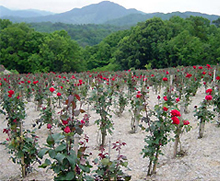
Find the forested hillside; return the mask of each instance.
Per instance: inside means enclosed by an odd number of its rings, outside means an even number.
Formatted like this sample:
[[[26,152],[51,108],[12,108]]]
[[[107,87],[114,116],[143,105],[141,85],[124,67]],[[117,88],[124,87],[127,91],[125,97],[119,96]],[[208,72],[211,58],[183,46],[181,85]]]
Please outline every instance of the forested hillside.
[[[166,21],[159,18],[153,18],[139,24],[127,30],[123,30],[114,32],[109,35],[96,45],[83,47],[78,43],[64,30],[56,31],[48,33],[38,32],[25,23],[14,24],[8,20],[0,20],[0,40],[1,44],[0,51],[0,64],[2,64],[8,69],[14,69],[21,73],[34,72],[48,72],[52,71],[57,72],[77,72],[91,70],[121,70],[133,68],[137,69],[150,68],[164,68],[166,67],[196,65],[204,65],[208,63],[212,64],[216,64],[220,62],[220,36],[219,19],[213,25],[208,19],[201,17],[196,17],[192,16],[185,19],[175,16]]]
[[[42,32],[51,33],[58,30],[63,30],[67,31],[71,38],[79,43],[79,45],[84,47],[88,45],[91,46],[95,45],[99,43],[108,35],[112,33],[120,30],[129,29],[128,27],[123,26],[119,26],[100,24],[87,24],[79,25],[60,23],[42,22],[40,23],[30,23],[30,26],[36,30],[37,31]]]

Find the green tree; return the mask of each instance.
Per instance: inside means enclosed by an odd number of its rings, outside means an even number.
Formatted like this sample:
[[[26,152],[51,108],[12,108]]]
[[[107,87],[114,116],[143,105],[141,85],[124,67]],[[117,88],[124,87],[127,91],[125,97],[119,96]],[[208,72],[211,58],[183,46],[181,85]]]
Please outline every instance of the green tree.
[[[62,30],[60,31],[56,31],[52,33],[45,36],[41,45],[39,45],[39,58],[42,71],[44,70],[48,71],[61,72],[66,72],[75,71],[79,72],[84,70],[84,65],[80,55],[81,55],[81,50],[78,44],[70,38],[66,31]]]

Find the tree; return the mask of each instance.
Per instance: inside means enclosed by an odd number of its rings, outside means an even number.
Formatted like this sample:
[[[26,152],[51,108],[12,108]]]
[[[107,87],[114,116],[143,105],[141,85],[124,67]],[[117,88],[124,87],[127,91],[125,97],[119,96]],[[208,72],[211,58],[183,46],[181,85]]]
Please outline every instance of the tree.
[[[220,17],[216,20],[212,21],[212,23],[218,27],[220,27]]]

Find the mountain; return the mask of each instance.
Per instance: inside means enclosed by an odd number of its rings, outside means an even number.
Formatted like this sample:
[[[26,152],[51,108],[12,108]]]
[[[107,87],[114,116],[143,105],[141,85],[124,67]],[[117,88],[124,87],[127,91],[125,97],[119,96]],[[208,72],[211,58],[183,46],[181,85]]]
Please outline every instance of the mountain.
[[[120,25],[129,26],[133,26],[140,22],[146,21],[146,20],[154,17],[158,17],[162,19],[163,20],[167,20],[171,18],[173,16],[178,16],[185,19],[191,16],[198,16],[209,19],[210,21],[211,22],[219,18],[220,18],[220,16],[216,15],[212,15],[204,14],[196,12],[191,12],[187,11],[188,12],[175,12],[164,14],[166,13],[157,13],[139,14],[132,14],[119,18],[110,20],[105,22],[104,24],[107,24],[117,26],[122,26]]]
[[[55,14],[47,11],[36,10],[34,9],[22,10],[11,10],[7,8],[3,7],[5,6],[0,6],[0,18],[9,17],[18,17],[19,19],[22,18],[28,18],[33,17],[46,16],[48,15]]]
[[[57,14],[45,14],[46,12],[39,11],[35,10],[25,10],[13,11],[2,6],[0,6],[0,18],[5,19],[9,19],[13,22],[25,22],[29,23],[46,22],[56,23],[59,22],[69,24],[80,24],[78,25],[87,24],[107,24],[119,26],[127,26],[127,27],[136,25],[139,22],[145,21],[153,17],[159,17],[164,20],[168,19],[173,16],[179,16],[182,18],[186,18],[191,16],[201,16],[208,19],[212,22],[214,20],[218,19],[220,16],[214,15],[210,15],[194,12],[186,12],[182,13],[180,12],[166,13],[168,14],[160,13],[146,13],[139,11],[135,9],[127,9],[115,3],[108,1],[104,1],[97,4],[93,4],[80,8],[75,8],[69,11],[63,13]]]
[[[97,4],[94,4],[86,6],[82,8],[75,8],[69,11],[63,13],[45,16],[43,17],[37,17],[29,16],[32,18],[22,18],[25,16],[20,16],[16,17],[12,15],[2,16],[1,17],[10,19],[10,20],[18,22],[24,21],[27,22],[47,22],[49,21],[53,23],[58,22],[73,24],[101,24],[109,20],[120,18],[124,16],[126,16],[130,14],[144,14],[144,13],[135,9],[127,9],[115,3],[108,1],[104,1]]]

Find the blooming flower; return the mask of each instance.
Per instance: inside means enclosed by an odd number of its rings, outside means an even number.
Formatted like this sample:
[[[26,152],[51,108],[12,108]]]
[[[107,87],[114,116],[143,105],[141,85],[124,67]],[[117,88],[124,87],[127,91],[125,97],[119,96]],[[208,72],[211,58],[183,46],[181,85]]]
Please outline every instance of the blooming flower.
[[[212,67],[208,64],[206,65],[208,69]]]
[[[58,91],[57,96],[60,97],[61,95],[60,91],[59,93]]]
[[[33,81],[33,85],[34,83],[35,85],[39,82],[37,81]]]
[[[163,111],[168,111],[168,108],[167,107],[163,107]]]
[[[67,120],[62,120],[62,123],[65,125],[67,125],[69,121]]]
[[[84,126],[85,122],[84,120],[83,120],[81,120],[81,124],[83,124]]]
[[[192,75],[192,74],[187,73],[186,78],[190,78]]]
[[[174,116],[171,118],[173,122],[171,123],[173,124],[177,124],[177,126],[180,122],[179,119],[175,116]]]
[[[176,103],[180,101],[180,99],[178,98],[176,98]]]
[[[186,125],[190,124],[188,120],[183,120],[183,124]]]
[[[136,96],[136,98],[140,98],[142,95],[139,91]]]
[[[51,90],[49,91],[53,93],[55,90],[56,89],[52,87],[48,89]]]
[[[180,112],[177,110],[171,110],[171,112],[170,112],[172,116],[181,116]]]
[[[217,75],[216,80],[220,80],[220,76],[218,76]]]
[[[165,96],[163,97],[164,101],[168,101],[168,100],[167,96]]]
[[[52,127],[52,125],[48,123],[47,125],[47,129],[51,129]]]
[[[66,126],[64,129],[65,134],[66,133],[70,133],[71,131],[69,127],[70,126]]]
[[[162,81],[163,80],[164,81],[168,81],[168,78],[167,77],[163,77]]]
[[[8,93],[9,93],[8,97],[13,97],[11,96],[15,93],[14,92],[13,90],[9,90]]]
[[[14,91],[13,90],[9,90],[8,93],[12,95],[14,94]]]
[[[212,89],[207,89],[206,92],[207,94],[211,94],[212,93]]]
[[[206,95],[205,98],[207,101],[210,100],[212,100],[212,96],[210,95]]]

